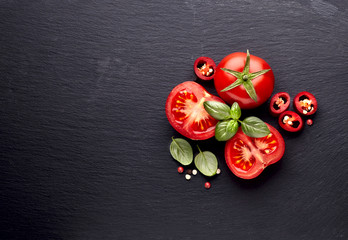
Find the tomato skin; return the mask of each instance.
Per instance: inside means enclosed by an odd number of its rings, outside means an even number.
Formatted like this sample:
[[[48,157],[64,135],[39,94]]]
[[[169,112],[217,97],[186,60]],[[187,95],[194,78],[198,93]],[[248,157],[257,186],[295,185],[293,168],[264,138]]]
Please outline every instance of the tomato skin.
[[[212,95],[205,90],[202,86],[195,82],[191,81],[187,81],[176,86],[170,93],[167,99],[165,107],[166,115],[170,124],[171,124],[174,129],[184,136],[193,140],[205,140],[214,136],[215,134],[215,127],[218,121],[211,117],[205,110],[203,104],[204,101],[216,101],[224,103],[224,101],[218,97]],[[183,100],[184,94],[183,96],[184,91],[188,98]]]
[[[216,69],[216,65],[214,61],[211,58],[203,56],[198,58],[197,58],[194,63],[194,71],[197,77],[200,79],[205,81],[212,80],[214,77]],[[211,68],[212,70],[212,71],[208,76],[204,75],[203,76],[203,72],[207,74],[207,70]],[[200,69],[200,65],[201,67],[204,63],[206,67],[205,70]]]
[[[313,94],[310,93],[306,91],[304,91],[299,93],[294,97],[293,104],[295,109],[299,114],[307,116],[315,114],[315,113],[317,110],[318,106],[317,101]],[[311,105],[312,107],[311,111],[304,111],[303,105],[302,107],[301,104],[301,100],[302,98],[306,98],[311,101]]]
[[[284,111],[279,117],[278,122],[280,126],[281,127],[285,130],[289,132],[297,132],[301,130],[302,130],[303,126],[304,126],[302,118],[295,112],[291,111]],[[290,120],[293,124],[296,120],[298,122],[296,125],[296,127],[292,126],[286,122]],[[288,120],[284,120],[285,115],[286,116],[290,116]]]
[[[225,159],[227,164],[229,168],[237,177],[245,179],[252,179],[260,175],[264,169],[268,166],[277,162],[281,159],[284,153],[285,149],[285,143],[283,138],[279,132],[275,128],[270,125],[266,123],[270,130],[271,134],[263,138],[251,138],[244,134],[240,128],[234,137],[227,142],[225,148]],[[251,157],[252,166],[244,170],[237,166],[237,162],[241,159],[238,151],[238,147],[249,149],[247,152]],[[249,155],[244,153],[241,151],[245,155]],[[264,149],[261,147],[265,147]]]
[[[233,104],[233,102],[238,102],[238,103],[242,109],[251,109],[259,106],[265,102],[271,95],[273,91],[274,87],[274,75],[272,70],[252,80],[257,96],[257,102],[250,98],[243,85],[238,86],[231,90],[224,92],[220,92],[225,88],[235,82],[236,78],[230,74],[220,69],[225,68],[237,71],[242,73],[246,60],[247,53],[237,52],[229,55],[222,59],[222,61],[218,64],[214,78],[215,87],[220,97],[229,104]],[[250,55],[250,72],[256,72],[267,69],[271,69],[268,63],[264,60],[254,55]]]
[[[272,97],[272,98],[270,102],[269,108],[270,112],[271,115],[275,117],[279,116],[282,113],[288,109],[290,105],[290,96],[288,93],[284,92],[280,92],[276,94]],[[278,106],[278,109],[275,108],[277,101],[280,97],[281,98],[285,101],[282,105]]]

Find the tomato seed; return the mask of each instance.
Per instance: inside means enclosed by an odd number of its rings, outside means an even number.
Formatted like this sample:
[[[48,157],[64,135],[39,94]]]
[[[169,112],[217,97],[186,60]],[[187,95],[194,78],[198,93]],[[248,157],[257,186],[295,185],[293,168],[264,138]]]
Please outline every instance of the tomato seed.
[[[179,172],[177,173],[181,173],[180,174],[184,172],[184,168],[180,166],[181,167],[178,167],[177,171]]]
[[[307,125],[311,126],[313,123],[312,119],[309,119],[306,121]]]
[[[210,189],[211,185],[209,182],[206,182],[204,186],[205,186],[206,189]]]

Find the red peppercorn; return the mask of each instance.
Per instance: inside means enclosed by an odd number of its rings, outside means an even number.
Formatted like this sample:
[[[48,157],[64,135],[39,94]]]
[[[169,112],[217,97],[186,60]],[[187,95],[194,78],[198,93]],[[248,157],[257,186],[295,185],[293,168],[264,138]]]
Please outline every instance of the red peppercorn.
[[[208,182],[206,182],[204,186],[205,186],[206,189],[209,189],[211,186],[212,185]]]
[[[177,170],[178,172],[179,173],[183,173],[184,172],[184,168],[180,166],[180,168],[179,166]]]
[[[307,125],[311,126],[313,123],[312,119],[309,119],[306,121]]]

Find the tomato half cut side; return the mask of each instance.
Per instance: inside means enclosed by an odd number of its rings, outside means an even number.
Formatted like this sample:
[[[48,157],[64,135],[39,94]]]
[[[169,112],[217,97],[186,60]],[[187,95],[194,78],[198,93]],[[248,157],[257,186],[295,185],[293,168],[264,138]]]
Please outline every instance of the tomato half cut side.
[[[310,92],[303,91],[296,95],[293,101],[294,107],[299,114],[305,115],[310,116],[308,115],[313,115],[317,110],[317,101],[313,94],[309,93]]]
[[[184,136],[194,140],[204,140],[213,137],[215,133],[215,127],[218,121],[211,117],[205,110],[203,104],[206,101],[216,101],[224,103],[222,99],[212,95],[205,90],[201,85],[191,81],[187,81],[178,85],[172,90],[167,99],[165,109],[168,120],[174,129]]]
[[[269,109],[272,116],[276,117],[278,116],[289,108],[290,102],[290,96],[288,93],[284,92],[279,92],[273,96],[270,102]]]
[[[281,159],[284,153],[285,149],[285,143],[283,138],[279,132],[275,128],[270,125],[266,123],[270,130],[270,134],[262,138],[251,138],[244,134],[240,128],[234,137],[227,142],[225,148],[225,156],[226,162],[230,170],[238,177],[245,179],[252,179],[260,175],[263,170],[268,166],[277,162]]]
[[[303,127],[303,121],[301,117],[296,113],[292,111],[284,111],[279,117],[278,122],[280,126],[281,127],[285,130],[291,132],[296,132],[300,131]]]
[[[216,69],[216,65],[214,61],[211,58],[203,56],[198,58],[197,58],[194,63],[194,71],[197,77],[202,80],[212,80],[214,77]]]

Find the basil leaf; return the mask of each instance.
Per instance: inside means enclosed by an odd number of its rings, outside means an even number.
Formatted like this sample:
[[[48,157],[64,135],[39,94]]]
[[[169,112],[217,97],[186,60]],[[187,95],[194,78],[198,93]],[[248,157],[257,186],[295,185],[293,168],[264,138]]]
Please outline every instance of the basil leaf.
[[[238,122],[235,120],[224,120],[226,121],[221,121],[217,123],[215,130],[215,138],[219,141],[226,141],[233,137],[236,133],[238,130]]]
[[[257,96],[255,90],[255,89],[251,80],[246,80],[248,81],[244,81],[243,84],[244,87],[250,97],[256,102],[257,102]]]
[[[218,166],[218,162],[216,157],[212,152],[206,151],[202,152],[199,148],[200,153],[195,157],[194,161],[197,168],[203,175],[208,176],[214,176],[216,173]]]
[[[260,119],[256,117],[249,117],[245,119],[243,120],[245,121],[241,121],[241,124],[242,130],[247,136],[255,138],[258,138],[267,136],[270,132],[270,131],[265,123]]]
[[[206,111],[214,118],[218,120],[224,120],[229,118],[230,116],[230,107],[226,104],[220,102],[214,101],[205,101],[203,104]]]
[[[193,159],[193,151],[191,146],[185,139],[179,138],[174,139],[172,136],[172,142],[170,145],[170,152],[173,158],[179,162],[183,165],[188,165],[192,163]]]
[[[235,101],[231,107],[230,112],[231,117],[236,120],[238,120],[241,116],[241,109],[238,103],[236,102]]]

